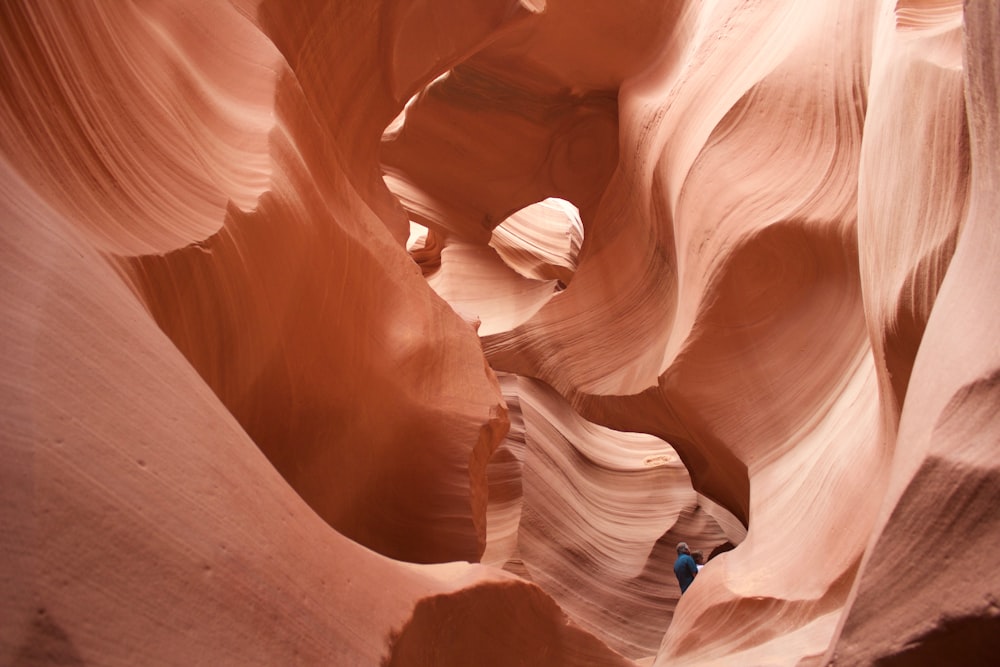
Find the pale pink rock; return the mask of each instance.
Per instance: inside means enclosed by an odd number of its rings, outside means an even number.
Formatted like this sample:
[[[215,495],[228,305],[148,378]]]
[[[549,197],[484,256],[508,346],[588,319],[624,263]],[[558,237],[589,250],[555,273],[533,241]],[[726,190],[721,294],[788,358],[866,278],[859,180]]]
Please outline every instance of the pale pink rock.
[[[667,3],[603,0],[38,2],[13,0],[0,6],[0,391],[4,465],[0,474],[0,664],[668,665],[989,664],[997,655],[1000,318],[1000,110],[1000,9],[990,0],[884,0]],[[671,568],[679,540],[720,552],[680,599]]]
[[[569,664],[626,663],[600,641],[572,624],[544,591],[497,569],[463,563],[412,566],[371,550],[417,562],[477,560],[485,547],[486,464],[507,430],[506,408],[473,330],[435,295],[390,230],[406,217],[378,176],[376,157],[382,129],[402,105],[380,82],[408,88],[415,55],[385,59],[385,39],[405,38],[401,32],[450,17],[438,3],[409,5],[403,22],[392,6],[301,3],[290,6],[198,2],[175,5],[6,3],[3,8],[2,176],[3,407],[3,601],[0,607],[0,664],[41,664],[409,664],[428,651],[462,664],[537,662],[552,651]],[[517,2],[492,2],[453,17],[454,40],[421,53],[431,71],[501,26],[532,14]],[[471,604],[475,621],[444,646],[428,640],[440,623]],[[359,76],[375,84],[348,99],[332,94]],[[484,631],[522,639],[492,644],[476,638]],[[328,45],[319,61],[308,43]],[[353,25],[351,41],[338,36]]]
[[[617,432],[588,422],[573,413],[559,396],[538,382],[512,376],[500,376],[516,426],[503,445],[512,455],[496,456],[491,466],[491,521],[496,521],[488,536],[487,559],[542,586],[580,626],[601,637],[627,657],[639,658],[654,654],[681,593],[672,568],[676,542],[684,540],[707,555],[725,542],[740,543],[746,532],[720,508],[703,508],[677,455],[669,445],[650,435]],[[718,514],[731,530],[728,535],[710,512]],[[517,486],[505,479],[519,479]],[[510,474],[514,465],[519,475]]]

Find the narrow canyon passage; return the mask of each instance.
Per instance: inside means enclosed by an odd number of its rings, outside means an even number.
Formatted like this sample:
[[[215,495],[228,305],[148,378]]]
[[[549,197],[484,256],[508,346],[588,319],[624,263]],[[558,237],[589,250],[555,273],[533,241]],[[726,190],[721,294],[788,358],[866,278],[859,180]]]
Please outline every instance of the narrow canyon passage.
[[[997,652],[1000,353],[1000,185],[1000,7],[987,0],[780,0],[771,3],[568,0],[203,0],[43,3],[13,0],[0,5],[0,417],[3,423],[0,664],[23,665],[751,665],[990,664]],[[683,597],[672,567],[680,541],[712,557]]]

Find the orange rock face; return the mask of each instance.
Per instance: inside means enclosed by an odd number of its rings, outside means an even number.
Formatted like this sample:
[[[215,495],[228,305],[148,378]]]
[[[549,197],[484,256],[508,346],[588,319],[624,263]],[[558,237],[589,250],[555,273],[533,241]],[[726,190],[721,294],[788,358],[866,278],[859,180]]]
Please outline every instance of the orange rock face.
[[[1000,8],[989,0],[677,3],[534,0],[12,2],[0,6],[0,275],[2,416],[0,664],[663,665],[990,664],[1000,650],[1000,458]],[[712,557],[683,597],[671,567],[680,540]]]

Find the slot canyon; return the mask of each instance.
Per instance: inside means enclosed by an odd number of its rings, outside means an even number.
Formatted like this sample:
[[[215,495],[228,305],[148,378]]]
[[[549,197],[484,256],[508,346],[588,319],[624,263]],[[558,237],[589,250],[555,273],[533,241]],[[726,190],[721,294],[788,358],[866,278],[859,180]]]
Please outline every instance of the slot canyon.
[[[994,0],[169,0],[4,0],[0,5],[0,310],[0,417],[3,425],[0,665],[461,666],[709,666],[998,665],[1000,645],[1000,4]],[[708,559],[683,596],[673,569],[681,541]]]

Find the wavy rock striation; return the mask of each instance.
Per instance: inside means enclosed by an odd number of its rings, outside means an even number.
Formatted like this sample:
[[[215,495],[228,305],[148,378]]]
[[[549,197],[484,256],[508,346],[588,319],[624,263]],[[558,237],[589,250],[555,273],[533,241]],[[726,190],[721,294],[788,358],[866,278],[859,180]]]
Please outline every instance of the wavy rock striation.
[[[637,658],[654,655],[681,593],[672,570],[674,546],[683,539],[707,555],[725,542],[738,543],[746,536],[740,524],[725,511],[698,497],[678,456],[666,443],[652,436],[617,432],[585,421],[573,413],[558,394],[536,381],[510,376],[500,377],[516,426],[491,464],[491,503],[497,506],[489,515],[493,530],[483,562],[498,564],[536,583],[553,596],[572,618],[626,656]],[[511,525],[517,525],[516,538],[511,540]]]
[[[15,0],[0,6],[0,350],[3,425],[0,664],[717,665],[989,664],[998,651],[1000,525],[996,525],[1000,387],[1000,226],[1000,9],[990,0],[882,0],[673,3],[536,0],[225,1],[37,3]],[[682,540],[715,555],[682,598],[672,572],[675,544]]]

